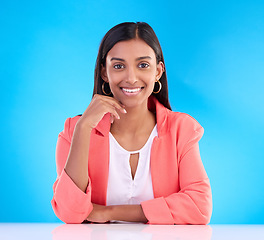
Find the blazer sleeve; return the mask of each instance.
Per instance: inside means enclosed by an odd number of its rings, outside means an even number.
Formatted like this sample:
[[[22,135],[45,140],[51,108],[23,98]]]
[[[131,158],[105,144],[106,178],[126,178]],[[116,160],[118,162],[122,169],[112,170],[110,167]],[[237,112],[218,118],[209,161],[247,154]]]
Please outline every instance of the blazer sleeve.
[[[181,128],[177,143],[178,159],[178,164],[179,182],[180,190],[168,196],[156,198],[148,201],[142,202],[141,205],[145,214],[149,224],[209,224],[212,212],[212,194],[209,180],[201,160],[198,142],[201,138],[204,132],[203,127],[194,119],[188,115],[185,118]]]
[[[76,184],[73,181],[67,174],[64,169],[66,163],[70,148],[71,144],[70,130],[71,118],[67,118],[64,125],[64,130],[59,134],[56,147],[56,160],[57,174],[57,178],[53,186],[53,198],[51,202],[54,212],[59,219],[66,223],[82,223],[87,217],[92,210],[91,195],[91,182],[89,178],[89,183],[85,192],[78,188]]]

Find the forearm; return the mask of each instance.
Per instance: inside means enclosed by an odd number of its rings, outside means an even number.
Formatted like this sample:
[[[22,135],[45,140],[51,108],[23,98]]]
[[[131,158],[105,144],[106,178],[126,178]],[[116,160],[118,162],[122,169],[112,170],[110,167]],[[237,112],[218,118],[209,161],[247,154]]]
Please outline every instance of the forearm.
[[[91,131],[92,129],[85,128],[84,126],[78,123],[77,123],[73,134],[72,141],[67,161],[65,166],[65,170],[66,172],[77,186],[84,192],[85,192],[88,184],[88,161],[89,147]]]
[[[110,214],[110,218],[109,220],[123,221],[134,222],[138,222],[147,223],[148,221],[148,219],[146,218],[142,208],[141,205],[118,205],[114,206],[108,206]]]

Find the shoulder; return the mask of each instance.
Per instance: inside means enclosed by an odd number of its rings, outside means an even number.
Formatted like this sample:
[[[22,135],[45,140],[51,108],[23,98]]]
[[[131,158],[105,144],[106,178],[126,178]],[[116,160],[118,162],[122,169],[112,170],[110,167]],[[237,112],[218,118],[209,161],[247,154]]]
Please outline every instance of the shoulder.
[[[186,113],[180,112],[175,112],[168,110],[167,113],[167,118],[168,122],[172,127],[176,127],[180,129],[190,129],[197,130],[201,128],[203,128],[199,122],[193,117],[190,115]]]
[[[80,115],[78,115],[74,117],[70,117],[66,119],[64,123],[64,127],[63,131],[59,133],[59,137],[60,136],[64,138],[68,141],[71,142],[72,137],[76,124],[80,118],[81,117],[81,113]]]
[[[167,128],[171,135],[176,135],[176,137],[178,144],[185,144],[189,142],[198,141],[201,139],[204,133],[204,129],[198,121],[193,117],[186,113],[180,112],[174,112],[168,109],[167,114]]]

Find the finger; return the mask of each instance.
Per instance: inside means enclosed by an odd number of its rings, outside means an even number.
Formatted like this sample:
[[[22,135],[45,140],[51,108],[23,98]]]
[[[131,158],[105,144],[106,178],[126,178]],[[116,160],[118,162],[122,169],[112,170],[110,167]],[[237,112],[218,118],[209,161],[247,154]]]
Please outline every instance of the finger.
[[[120,117],[118,113],[114,110],[114,116],[116,119],[120,119]],[[114,122],[114,119],[113,120]]]
[[[110,106],[110,109],[108,110],[111,114],[113,117],[113,121],[115,116],[116,119],[120,119],[120,117],[116,110],[113,106]]]
[[[119,103],[114,102],[109,104],[111,104],[111,105],[120,111],[124,113],[128,113],[127,112],[123,106],[124,105],[120,105]]]
[[[114,122],[114,118],[112,114],[110,116],[110,123],[112,124]]]
[[[125,109],[125,106],[118,101],[114,98],[113,97],[103,96],[105,97],[104,100],[110,104],[124,113],[127,113]]]

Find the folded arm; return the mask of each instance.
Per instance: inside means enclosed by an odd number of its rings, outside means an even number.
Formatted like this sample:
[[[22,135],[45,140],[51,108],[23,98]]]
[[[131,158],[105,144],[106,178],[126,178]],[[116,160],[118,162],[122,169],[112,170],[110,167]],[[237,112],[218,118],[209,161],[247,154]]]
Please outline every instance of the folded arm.
[[[201,127],[191,133],[183,148],[179,150],[179,158],[178,165],[179,177],[180,191],[174,193],[168,196],[161,197],[141,203],[144,213],[150,224],[208,224],[210,220],[212,212],[212,194],[209,180],[201,160],[198,142],[203,134],[203,128]]]
[[[56,149],[57,178],[53,186],[53,190],[54,194],[51,203],[54,211],[59,219],[66,223],[79,223],[83,222],[92,210],[93,206],[91,202],[91,186],[88,174],[88,153],[89,143],[86,135],[81,133],[88,133],[81,129],[75,130],[72,139],[72,145],[71,143],[69,131],[70,123],[71,119],[69,117],[65,122],[64,130],[59,134]],[[88,145],[86,148],[84,144]]]
[[[142,208],[141,205],[123,205],[105,206],[94,204],[93,205],[93,209],[91,213],[89,215],[86,220],[90,221],[91,222],[103,223],[111,221],[119,221],[134,222],[138,222],[147,223],[148,220],[145,216]]]

